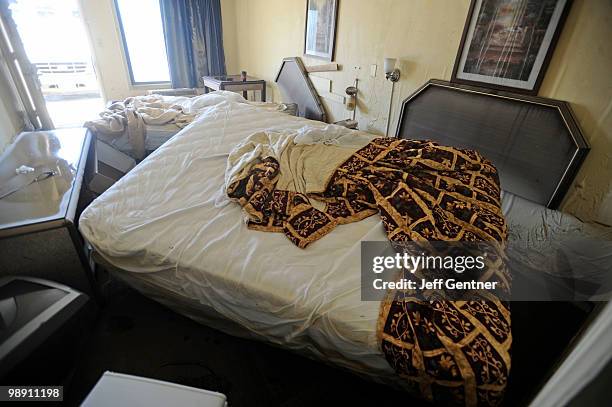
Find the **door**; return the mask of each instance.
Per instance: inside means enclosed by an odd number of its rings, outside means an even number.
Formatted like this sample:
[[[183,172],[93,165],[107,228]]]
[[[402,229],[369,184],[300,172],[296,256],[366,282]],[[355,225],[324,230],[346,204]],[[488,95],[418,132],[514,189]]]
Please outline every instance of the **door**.
[[[23,44],[24,53],[37,86],[50,117],[56,128],[81,126],[86,121],[96,118],[105,107],[101,96],[92,60],[92,54],[77,0],[8,0],[9,13],[16,30],[17,40]]]

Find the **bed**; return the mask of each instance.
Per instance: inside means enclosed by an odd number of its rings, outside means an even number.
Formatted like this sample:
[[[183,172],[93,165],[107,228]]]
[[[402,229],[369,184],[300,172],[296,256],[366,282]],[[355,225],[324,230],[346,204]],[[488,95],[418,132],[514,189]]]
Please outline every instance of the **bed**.
[[[190,123],[199,113],[203,109],[214,103],[220,97],[240,103],[246,103],[267,108],[275,108],[288,114],[295,114],[295,107],[287,104],[279,104],[247,101],[237,93],[225,91],[216,91],[208,94],[193,96],[169,96],[153,94],[128,98],[123,102],[114,102],[102,113],[100,119],[86,122],[83,126],[90,129],[99,140],[132,157],[139,160],[162,145]],[[128,122],[126,114],[127,110],[135,110],[138,121],[142,120],[143,129],[134,131],[134,139],[142,138],[144,142],[143,151],[137,151],[137,142],[130,141],[130,133],[137,120],[131,119]],[[152,112],[153,108],[158,110]]]
[[[318,95],[309,78],[301,59],[297,57],[283,58],[275,80],[282,94],[283,103],[277,105],[280,110],[289,114],[323,122],[327,122],[327,115]],[[157,149],[181,130],[186,124],[177,125],[171,121],[167,123],[145,124],[144,135],[144,154],[146,155]],[[104,124],[97,130],[94,121],[85,123],[85,127],[89,127],[99,139],[120,151],[138,160],[142,158],[142,153],[138,152],[130,142],[127,132],[118,136],[116,134],[104,135]],[[186,111],[195,115],[199,106],[198,99],[207,99],[207,96],[177,92],[169,92],[162,91],[135,98],[157,98],[156,102],[164,104],[180,103],[185,105]],[[190,105],[189,100],[194,100],[195,109]],[[261,102],[248,102],[260,106]],[[211,93],[214,94],[221,94],[225,91]]]
[[[195,320],[234,335],[264,340],[344,368],[377,381],[404,386],[381,352],[376,333],[380,304],[375,301],[360,301],[360,241],[387,241],[378,216],[339,227],[304,251],[291,245],[284,236],[247,230],[242,218],[240,207],[226,199],[223,188],[227,156],[233,147],[254,132],[267,129],[297,130],[306,125],[323,128],[326,124],[247,104],[224,101],[207,108],[194,122],[160,147],[86,209],[81,216],[79,228],[87,241],[93,246],[96,260],[142,293]],[[548,186],[554,181],[554,188],[537,203],[525,199],[511,189],[504,192],[502,209],[511,227],[520,235],[547,226],[547,222],[561,223],[559,230],[588,234],[597,233],[571,216],[562,216],[545,205],[563,198],[564,189],[558,187],[559,180],[541,179]],[[419,98],[411,97],[404,104],[397,136],[406,138],[410,104]],[[577,169],[576,153],[558,158],[573,169],[561,171],[566,184]],[[416,94],[424,95],[428,87],[450,89],[454,92],[474,92],[442,82],[431,82]],[[586,144],[582,138],[573,148],[584,153]],[[422,123],[422,114],[409,123]]]

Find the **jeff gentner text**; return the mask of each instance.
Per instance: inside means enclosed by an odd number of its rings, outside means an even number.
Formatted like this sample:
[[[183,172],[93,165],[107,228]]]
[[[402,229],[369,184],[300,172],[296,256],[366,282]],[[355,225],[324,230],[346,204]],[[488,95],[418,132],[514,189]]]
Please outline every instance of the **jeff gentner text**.
[[[486,253],[481,256],[430,256],[423,253],[416,256],[405,253],[397,253],[393,256],[378,256],[373,258],[372,270],[376,275],[388,270],[405,270],[413,274],[418,270],[436,270],[453,271],[458,274],[472,270],[481,271],[485,269],[485,263]],[[381,278],[375,278],[372,286],[377,290],[443,290],[496,290],[498,281],[481,281],[475,280],[461,281],[451,278],[435,278],[431,279],[421,278],[419,282],[403,278],[398,280],[386,281]]]

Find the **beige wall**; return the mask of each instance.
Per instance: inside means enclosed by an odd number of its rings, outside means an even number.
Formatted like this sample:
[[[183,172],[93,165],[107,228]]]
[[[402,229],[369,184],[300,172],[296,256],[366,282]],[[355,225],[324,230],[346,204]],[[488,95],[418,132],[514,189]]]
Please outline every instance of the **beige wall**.
[[[358,76],[360,92],[357,118],[362,129],[380,133],[384,132],[391,87],[382,74],[382,63],[385,56],[400,58],[401,79],[396,85],[391,122],[391,134],[396,124],[400,102],[429,78],[450,79],[455,58],[469,5],[469,0],[340,0],[335,61],[342,65],[342,71],[317,74],[331,79],[334,93],[341,94]],[[540,95],[570,101],[579,122],[592,147],[592,151],[565,202],[564,209],[584,219],[597,218],[606,195],[612,200],[610,180],[612,176],[612,48],[608,45],[612,34],[612,2],[575,0],[541,89]],[[302,56],[306,0],[222,0],[224,7],[234,12],[235,22],[225,22],[232,17],[224,16],[224,28],[235,27],[235,50],[230,48],[233,72],[244,69],[250,74],[267,80],[273,100],[279,100],[279,94],[272,84],[283,56]],[[342,104],[325,101],[334,121],[349,117]],[[377,78],[370,77],[370,64],[378,64]],[[306,64],[316,64],[317,60],[305,58]]]
[[[120,100],[129,96],[145,94],[148,89],[164,87],[159,85],[139,85],[135,86],[130,83],[126,59],[122,45],[120,33],[117,24],[117,19],[113,0],[78,0],[94,56],[96,71],[103,96],[107,100]],[[221,0],[224,32],[223,37],[225,46],[226,62],[228,71],[235,71],[237,64],[236,27],[235,4],[234,0]]]
[[[221,5],[223,34],[224,50],[227,73],[234,73],[239,72],[238,50],[237,37],[238,33],[236,11],[236,0],[221,0]]]
[[[361,128],[380,133],[385,131],[391,86],[382,73],[383,58],[387,56],[400,58],[401,80],[396,84],[394,106],[414,89],[430,78],[449,78],[451,72],[469,1],[444,0],[399,1],[381,0],[345,0],[340,2],[337,30],[335,59],[342,67],[341,71],[315,74],[332,80],[332,93],[343,94],[346,87],[353,84],[355,77],[360,79],[359,110],[357,117]],[[302,56],[303,49],[306,0],[228,0],[236,2],[238,56],[240,68],[245,69],[251,74],[266,79],[276,100],[281,96],[272,84],[283,56]],[[348,116],[343,105],[325,100],[327,107],[334,119],[342,119]],[[377,64],[377,77],[371,78],[370,72],[370,64]],[[306,64],[324,63],[317,59],[304,57]],[[392,124],[397,116],[396,110],[393,114]]]
[[[145,94],[148,89],[159,88],[159,85],[148,86],[140,85],[135,86],[130,84],[127,66],[117,22],[113,0],[79,0],[79,4],[94,56],[94,63],[102,94],[105,100],[120,100],[129,96]]]
[[[582,218],[587,219],[597,218],[609,224],[612,219],[612,163],[612,48],[609,43],[612,38],[612,1],[600,0],[575,0],[540,90],[540,95],[570,102],[585,136],[591,144],[591,150],[564,204],[564,208]]]

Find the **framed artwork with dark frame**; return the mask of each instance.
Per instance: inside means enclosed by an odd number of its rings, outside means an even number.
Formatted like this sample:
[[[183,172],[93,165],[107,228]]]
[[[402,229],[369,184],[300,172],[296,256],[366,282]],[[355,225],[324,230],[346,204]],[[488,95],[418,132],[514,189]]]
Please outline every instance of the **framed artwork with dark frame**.
[[[305,55],[324,59],[331,62],[334,57],[335,39],[338,5],[338,0],[307,0],[306,18],[304,48]]]
[[[472,0],[452,74],[452,82],[477,85],[489,88],[532,94],[537,94],[571,4],[571,0]]]

